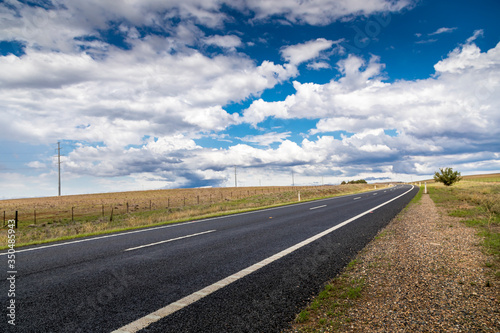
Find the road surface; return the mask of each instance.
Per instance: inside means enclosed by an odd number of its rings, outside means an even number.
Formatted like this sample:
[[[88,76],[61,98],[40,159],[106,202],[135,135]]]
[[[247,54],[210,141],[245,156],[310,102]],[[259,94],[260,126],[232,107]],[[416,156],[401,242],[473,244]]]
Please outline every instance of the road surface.
[[[408,184],[370,192],[197,221],[183,223],[27,248],[18,248],[16,254],[15,297],[9,297],[8,292],[12,286],[8,268],[3,269],[6,278],[2,280],[0,298],[4,313],[1,331],[12,332],[261,332],[277,332],[286,327],[313,294],[317,293],[328,279],[336,275],[419,191]],[[9,302],[15,300],[15,326],[8,324]],[[7,251],[1,251],[0,258],[7,266]]]

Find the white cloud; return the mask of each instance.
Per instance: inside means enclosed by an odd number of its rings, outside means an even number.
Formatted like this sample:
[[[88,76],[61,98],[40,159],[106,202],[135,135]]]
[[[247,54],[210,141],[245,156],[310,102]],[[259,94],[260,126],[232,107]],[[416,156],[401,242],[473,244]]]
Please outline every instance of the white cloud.
[[[269,132],[271,133],[266,133],[261,135],[257,135],[247,136],[240,138],[242,141],[247,142],[255,143],[262,146],[268,146],[274,143],[278,142],[282,142],[286,139],[291,135],[291,132],[285,132],[281,133],[273,132]]]
[[[214,35],[216,36],[212,36],[205,38],[204,42],[207,44],[211,45],[215,45],[220,47],[234,50],[237,46],[238,47],[242,45],[241,39],[237,36],[233,35],[219,36],[221,35]]]
[[[456,30],[458,28],[456,27],[450,28],[446,27],[442,27],[433,32],[428,34],[429,36],[441,34],[446,33],[450,33]]]
[[[313,25],[326,25],[332,22],[346,17],[362,15],[367,16],[375,13],[386,12],[397,12],[401,10],[412,6],[413,1],[407,0],[392,1],[380,0],[353,1],[347,0],[310,0],[305,3],[300,1],[290,0],[273,1],[261,0],[246,1],[246,5],[256,14],[256,19],[266,19],[276,16],[284,16],[290,23],[303,23]]]
[[[351,137],[344,137],[341,143],[350,148],[344,152],[337,144],[331,154],[337,163],[348,163],[361,164],[365,159],[371,163],[378,160],[380,165],[391,162],[397,172],[420,172],[417,166],[421,161],[417,156],[431,156],[436,162],[444,154],[457,156],[478,150],[492,152],[498,149],[497,141],[500,134],[500,83],[500,44],[484,53],[474,44],[466,44],[454,50],[444,59],[435,65],[436,76],[423,80],[383,83],[382,71],[384,67],[375,56],[367,63],[358,57],[352,55],[338,63],[338,67],[343,76],[326,84],[303,83],[293,82],[296,93],[279,102],[255,101],[244,113],[244,119],[255,126],[269,117],[288,119],[318,119],[316,128],[310,131],[311,135],[339,131],[357,133]],[[395,137],[386,136],[383,129],[396,129],[399,134]],[[458,164],[465,165],[468,158],[464,157]]]
[[[330,64],[329,64],[325,62],[320,61],[320,62],[309,63],[307,66],[308,69],[317,70],[323,69],[327,69],[331,68]]]
[[[478,38],[484,36],[484,31],[483,29],[479,29],[474,31],[473,36],[472,36],[467,39],[467,43],[471,43]]]
[[[38,169],[45,169],[47,167],[46,164],[42,163],[38,161],[33,161],[26,164],[26,165],[31,168]]]
[[[119,145],[138,144],[144,135],[157,137],[173,133],[220,130],[238,122],[238,114],[230,115],[221,107],[231,102],[244,100],[297,74],[296,68],[290,65],[282,66],[266,61],[257,66],[251,59],[235,54],[217,56],[210,58],[192,50],[187,53],[168,54],[169,39],[158,37],[133,41],[133,48],[127,52],[114,48],[109,50],[106,59],[95,59],[84,53],[67,54],[27,48],[25,56],[17,57],[11,55],[0,58],[0,103],[5,121],[0,126],[3,131],[3,137],[31,142],[54,142],[60,139],[103,142],[107,145]]]
[[[482,53],[480,49],[474,44],[466,44],[455,49],[449,53],[447,58],[437,63],[434,67],[437,72],[443,73],[447,72],[452,73],[461,73],[468,69],[475,70],[481,70],[489,68],[494,68],[498,66],[498,60],[500,56],[500,49],[499,44],[494,48],[490,50],[486,53]]]
[[[282,57],[288,62],[294,65],[298,65],[309,60],[319,57],[320,53],[331,48],[334,43],[334,41],[327,40],[323,38],[318,38],[318,39],[309,41],[305,43],[289,46],[282,48],[281,53]]]

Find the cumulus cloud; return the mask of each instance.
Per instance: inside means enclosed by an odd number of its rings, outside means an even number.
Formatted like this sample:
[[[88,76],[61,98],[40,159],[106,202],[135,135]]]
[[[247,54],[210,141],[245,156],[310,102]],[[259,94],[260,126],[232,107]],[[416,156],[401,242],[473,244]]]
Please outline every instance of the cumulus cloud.
[[[273,2],[262,0],[256,0],[254,1],[245,1],[245,3],[250,9],[256,13],[255,19],[267,19],[277,16],[283,16],[288,22],[315,25],[326,25],[337,20],[354,15],[363,15],[367,16],[379,12],[396,12],[413,5],[413,1],[407,0],[392,1],[382,0],[353,1],[343,0],[313,0],[307,1],[307,6],[303,2],[292,0],[284,0]]]
[[[212,36],[205,38],[204,42],[209,45],[213,45],[218,46],[222,48],[230,49],[234,50],[237,47],[241,46],[242,43],[240,38],[237,36],[233,35],[229,35],[225,36],[215,35],[216,36]]]
[[[238,114],[230,115],[221,107],[229,103],[257,95],[296,74],[295,68],[266,61],[257,66],[252,60],[235,54],[208,57],[195,50],[185,53],[172,54],[162,51],[162,47],[168,50],[169,40],[157,37],[146,40],[135,40],[131,50],[124,52],[116,48],[109,50],[106,59],[95,59],[85,53],[69,54],[45,51],[28,48],[22,58],[11,55],[0,57],[0,106],[4,112],[4,121],[1,126],[5,137],[31,142],[53,142],[59,139],[80,140],[125,146],[131,144],[139,144],[143,135],[160,136],[170,133],[220,130],[238,122]]]
[[[63,166],[67,176],[102,177],[107,185],[131,176],[136,182],[152,184],[156,187],[217,186],[228,184],[227,169],[235,166],[249,170],[256,167],[271,170],[266,176],[273,178],[292,168],[299,175],[363,176],[376,172],[385,178],[398,172],[428,174],[435,165],[431,157],[439,156],[442,161],[467,151],[458,162],[465,166],[472,160],[489,168],[498,168],[499,104],[500,44],[484,53],[473,42],[484,33],[480,30],[435,65],[436,75],[425,80],[384,82],[384,63],[375,55],[366,60],[353,54],[337,62],[338,77],[325,84],[293,81],[295,92],[281,101],[269,102],[260,97],[264,91],[296,77],[301,63],[314,70],[331,67],[326,61],[340,42],[320,38],[280,49],[284,64],[267,61],[256,62],[247,56],[233,51],[245,44],[236,32],[225,35],[207,35],[207,31],[220,27],[230,20],[222,6],[238,9],[254,22],[271,20],[298,24],[325,25],[337,20],[383,12],[395,12],[413,6],[410,0],[329,1],[312,0],[305,3],[293,0],[275,1],[176,0],[172,1],[138,0],[124,2],[91,0],[83,2],[53,0],[51,6],[32,6],[13,0],[6,6],[0,6],[0,40],[21,42],[24,54],[0,56],[0,108],[2,112],[0,138],[40,144],[65,140],[80,142],[65,158]],[[219,149],[205,148],[195,140],[216,135],[231,126],[256,126],[270,117],[277,119],[315,119],[318,123],[301,142],[292,142],[290,131],[249,135],[239,138],[243,143]],[[224,105],[254,99],[242,115],[225,111]],[[221,48],[223,52],[207,55],[192,45],[207,49],[207,45]],[[105,31],[114,33],[119,43],[108,43]],[[46,163],[32,160],[27,166],[39,170]],[[40,176],[39,184],[46,184],[52,173]],[[449,33],[454,28],[441,28],[431,34]],[[386,129],[397,129],[397,136],[385,134]],[[335,138],[330,132],[354,133]]]
[[[262,146],[269,146],[274,143],[278,142],[282,142],[291,135],[291,132],[285,132],[281,133],[273,132],[269,132],[271,133],[267,133],[260,135],[247,136],[240,138],[240,139],[245,142],[255,143]]]
[[[378,57],[372,57],[368,63],[359,57],[351,55],[337,64],[341,77],[326,84],[303,83],[293,82],[296,93],[287,97],[284,101],[272,102],[257,100],[244,112],[244,119],[255,126],[269,117],[288,119],[318,119],[316,127],[310,131],[311,135],[341,131],[356,133],[351,137],[344,137],[341,144],[350,146],[348,155],[342,156],[342,150],[336,147],[334,155],[338,162],[360,163],[365,153],[374,162],[375,155],[392,162],[399,172],[421,172],[430,168],[417,167],[418,159],[415,155],[434,156],[461,154],[478,150],[493,152],[498,151],[498,138],[500,134],[500,116],[497,111],[500,107],[500,43],[495,47],[483,53],[475,44],[467,43],[450,52],[447,57],[435,65],[436,73],[433,77],[424,80],[412,81],[403,80],[390,83],[383,82],[383,65]],[[383,134],[386,129],[396,129],[399,134],[394,137]]]

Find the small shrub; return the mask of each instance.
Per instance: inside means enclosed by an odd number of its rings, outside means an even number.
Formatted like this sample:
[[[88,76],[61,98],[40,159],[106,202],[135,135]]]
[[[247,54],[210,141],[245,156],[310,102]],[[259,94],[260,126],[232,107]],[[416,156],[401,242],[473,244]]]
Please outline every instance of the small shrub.
[[[440,168],[440,172],[436,172],[434,176],[434,180],[437,182],[440,182],[447,186],[450,186],[459,181],[462,179],[461,174],[460,172],[455,171],[454,172],[452,168]]]

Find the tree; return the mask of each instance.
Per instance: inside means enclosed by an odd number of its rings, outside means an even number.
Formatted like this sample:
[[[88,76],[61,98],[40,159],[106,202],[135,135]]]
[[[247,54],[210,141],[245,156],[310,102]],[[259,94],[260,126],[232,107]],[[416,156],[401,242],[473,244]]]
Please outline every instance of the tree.
[[[440,168],[440,172],[435,172],[434,179],[437,182],[442,182],[444,185],[449,186],[453,185],[454,183],[459,181],[462,179],[461,174],[461,173],[457,171],[453,171],[453,169],[451,168]]]

